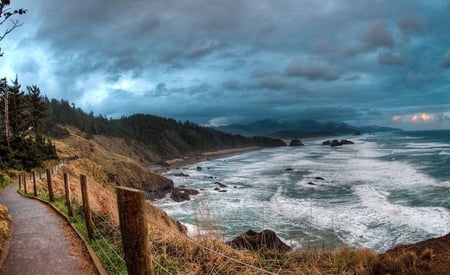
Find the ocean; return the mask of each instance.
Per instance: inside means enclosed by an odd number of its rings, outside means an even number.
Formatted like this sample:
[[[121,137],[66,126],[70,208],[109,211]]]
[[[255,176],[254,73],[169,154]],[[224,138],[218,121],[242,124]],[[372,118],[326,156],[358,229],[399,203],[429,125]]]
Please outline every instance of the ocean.
[[[295,249],[310,249],[333,248],[345,245],[352,247],[367,247],[382,252],[401,243],[411,243],[450,233],[450,130],[434,131],[378,133],[370,135],[339,137],[351,140],[356,144],[333,147],[321,145],[325,138],[311,138],[302,140],[305,146],[270,148],[219,159],[209,160],[164,174],[173,180],[175,185],[200,190],[200,194],[184,202],[174,202],[168,196],[153,203],[187,226],[192,234],[213,231],[226,241],[250,229],[257,231],[264,229],[273,229],[280,238]],[[191,177],[179,177],[174,175],[182,172]],[[214,190],[217,186],[222,192]],[[221,188],[218,183],[227,186]]]

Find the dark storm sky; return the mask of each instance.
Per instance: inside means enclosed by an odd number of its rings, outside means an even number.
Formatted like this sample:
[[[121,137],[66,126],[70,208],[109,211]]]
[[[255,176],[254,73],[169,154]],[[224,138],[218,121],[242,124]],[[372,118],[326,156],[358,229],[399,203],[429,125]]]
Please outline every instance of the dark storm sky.
[[[32,1],[13,1],[13,7],[25,7],[29,12],[20,19],[24,24],[0,43],[5,55],[0,60],[1,75],[13,78],[17,73],[23,86],[35,84],[51,98],[66,99],[87,111],[114,117],[136,113],[149,113],[181,120],[189,120],[205,125],[219,125],[268,118],[279,120],[313,119],[327,121],[343,121],[354,124],[376,124],[412,129],[450,128],[450,2],[435,0],[426,1],[406,0],[389,1],[363,0],[142,0],[131,1],[103,0],[87,0],[71,1],[49,0]]]

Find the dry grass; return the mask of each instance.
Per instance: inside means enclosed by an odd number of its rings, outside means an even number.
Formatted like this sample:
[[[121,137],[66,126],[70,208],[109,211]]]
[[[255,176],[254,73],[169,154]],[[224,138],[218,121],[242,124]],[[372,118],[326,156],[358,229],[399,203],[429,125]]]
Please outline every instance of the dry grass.
[[[0,254],[4,252],[5,244],[8,239],[10,234],[11,218],[5,205],[0,204]]]

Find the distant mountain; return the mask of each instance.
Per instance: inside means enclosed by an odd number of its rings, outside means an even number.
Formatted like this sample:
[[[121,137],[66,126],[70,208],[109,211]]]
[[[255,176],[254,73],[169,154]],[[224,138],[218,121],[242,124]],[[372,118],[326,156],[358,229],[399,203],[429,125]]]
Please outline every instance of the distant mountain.
[[[278,122],[270,119],[266,119],[247,124],[235,124],[224,126],[216,127],[217,130],[233,134],[239,134],[245,136],[255,136],[255,135],[276,137],[281,138],[296,138],[320,136],[326,136],[352,134],[367,133],[390,131],[401,131],[401,129],[377,126],[369,126],[357,127],[341,122],[328,122],[324,123],[313,120],[302,120],[291,122]]]

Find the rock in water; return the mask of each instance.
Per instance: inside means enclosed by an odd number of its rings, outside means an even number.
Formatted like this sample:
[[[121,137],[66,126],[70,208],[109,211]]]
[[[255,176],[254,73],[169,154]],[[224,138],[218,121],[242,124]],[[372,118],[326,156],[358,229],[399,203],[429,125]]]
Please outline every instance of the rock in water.
[[[174,175],[174,176],[181,177],[190,177],[190,175],[185,173],[181,173],[183,172],[175,174]]]
[[[291,250],[291,247],[286,244],[279,239],[274,231],[266,229],[259,233],[252,230],[247,231],[234,239],[226,243],[234,248],[241,249],[246,249],[254,251],[268,251],[287,252]]]
[[[171,193],[170,198],[175,201],[178,202],[187,201],[185,200],[190,200],[190,197],[188,193],[181,189],[175,188],[174,188]]]
[[[353,144],[355,143],[349,140],[341,140],[340,144],[341,143],[343,145]]]
[[[331,145],[331,141],[329,140],[322,142],[322,145]]]
[[[215,184],[222,188],[226,188],[228,186],[220,182],[214,182],[214,184]]]
[[[336,140],[332,140],[330,146],[334,147],[338,146],[342,146],[341,142],[339,142],[339,141],[335,139]]]
[[[294,139],[290,142],[289,146],[304,146],[304,144],[298,139]]]
[[[193,195],[198,195],[199,193],[199,191],[193,189],[179,188],[174,188],[171,192],[170,198],[173,200],[177,202],[181,202],[183,201],[190,200],[190,196]]]

